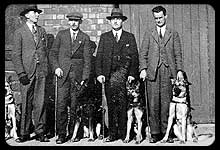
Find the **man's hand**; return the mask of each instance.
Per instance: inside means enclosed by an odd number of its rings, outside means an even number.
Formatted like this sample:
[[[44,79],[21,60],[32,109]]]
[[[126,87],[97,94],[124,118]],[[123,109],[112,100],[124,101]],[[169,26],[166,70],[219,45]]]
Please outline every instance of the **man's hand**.
[[[128,82],[131,83],[135,78],[132,76],[128,76]]]
[[[20,83],[23,85],[28,85],[30,83],[30,79],[28,79],[28,75],[26,74],[25,74],[19,78]]]
[[[57,68],[55,71],[55,73],[60,79],[63,75],[63,72],[61,68]]]
[[[146,70],[144,69],[143,69],[140,74],[140,80],[141,78],[144,82],[147,76]]]
[[[105,76],[101,75],[97,77],[97,80],[101,83],[105,82]]]

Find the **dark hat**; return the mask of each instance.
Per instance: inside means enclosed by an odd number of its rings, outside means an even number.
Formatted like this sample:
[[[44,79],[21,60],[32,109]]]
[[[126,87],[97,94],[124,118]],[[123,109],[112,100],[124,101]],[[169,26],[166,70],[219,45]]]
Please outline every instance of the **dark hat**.
[[[73,13],[69,13],[66,17],[69,19],[77,20],[81,20],[83,17],[83,15],[81,13],[77,12],[71,12]]]
[[[111,14],[111,16],[109,16],[105,17],[109,20],[111,20],[113,18],[120,18],[124,21],[128,18],[125,16],[123,16],[122,10],[119,8],[113,8]]]
[[[39,14],[43,11],[39,9],[38,9],[36,5],[32,5],[27,7],[20,13],[20,16],[25,16],[25,14],[26,14],[30,11],[38,12]]]

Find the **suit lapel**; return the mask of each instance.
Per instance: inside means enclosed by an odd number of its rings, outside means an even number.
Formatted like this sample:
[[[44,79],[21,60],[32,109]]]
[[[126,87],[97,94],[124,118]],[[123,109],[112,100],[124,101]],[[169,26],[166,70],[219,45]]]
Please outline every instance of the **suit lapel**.
[[[164,39],[164,45],[166,45],[166,44],[170,38],[171,36],[171,30],[168,28],[167,27],[165,32]]]
[[[159,44],[159,37],[156,27],[155,27],[152,32],[152,35],[155,41]]]
[[[171,30],[168,28],[167,27],[164,35],[164,40],[163,38],[164,42],[164,45],[166,45],[166,44],[170,38],[171,36]],[[155,27],[152,32],[152,35],[155,41],[159,44],[159,37],[156,27]]]
[[[72,51],[71,50],[72,54],[72,55],[78,50],[82,42],[83,36],[82,37],[82,32],[80,29],[78,33],[75,41],[73,41],[72,46],[73,44]]]
[[[118,42],[119,44],[119,49],[121,49],[124,44],[126,36],[125,37],[125,33],[122,29],[122,33],[120,38]]]
[[[26,23],[24,25],[24,30],[26,31],[26,35],[31,42],[33,46],[34,45],[36,48],[35,40],[34,42],[34,37],[32,33]]]

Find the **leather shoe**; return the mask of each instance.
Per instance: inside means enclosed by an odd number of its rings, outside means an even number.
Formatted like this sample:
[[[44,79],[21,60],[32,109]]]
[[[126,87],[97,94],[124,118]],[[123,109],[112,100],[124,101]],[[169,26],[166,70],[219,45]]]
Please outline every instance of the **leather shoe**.
[[[150,139],[149,140],[150,143],[155,143],[159,141],[160,141],[160,136],[158,135],[152,135]]]
[[[61,144],[65,142],[66,140],[65,141],[65,136],[58,136],[58,139],[56,140],[56,144]]]
[[[37,135],[37,136],[36,140],[42,142],[50,142],[50,141],[47,137],[46,135],[41,134]]]
[[[110,136],[109,136],[103,141],[108,142],[116,141],[115,140],[115,138],[114,138]]]
[[[22,143],[27,141],[30,140],[30,135],[25,135],[23,136],[22,136],[16,139],[15,141],[19,143]]]

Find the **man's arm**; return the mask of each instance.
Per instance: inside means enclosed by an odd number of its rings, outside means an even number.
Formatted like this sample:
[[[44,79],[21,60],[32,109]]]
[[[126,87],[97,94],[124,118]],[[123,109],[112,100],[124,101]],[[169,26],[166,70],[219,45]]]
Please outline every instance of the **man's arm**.
[[[21,31],[20,33],[17,29],[14,34],[14,48],[12,50],[12,62],[14,65],[16,72],[18,75],[22,74],[26,74],[26,72],[24,68],[22,57],[22,38]]]
[[[91,58],[90,45],[89,36],[86,36],[84,46],[84,50],[83,55],[84,59],[83,72],[82,80],[90,79],[89,78],[89,77],[91,69]]]
[[[142,69],[147,69],[148,55],[149,48],[149,44],[150,40],[148,31],[146,31],[143,38],[141,47],[139,51],[139,65],[140,63],[139,71],[144,70]]]
[[[130,49],[130,53],[131,59],[132,60],[131,63],[131,68],[129,72],[129,76],[133,76],[133,77],[137,78],[139,63],[138,56],[138,52],[137,47],[136,40],[133,34],[132,34],[131,38],[130,42],[131,41]]]

